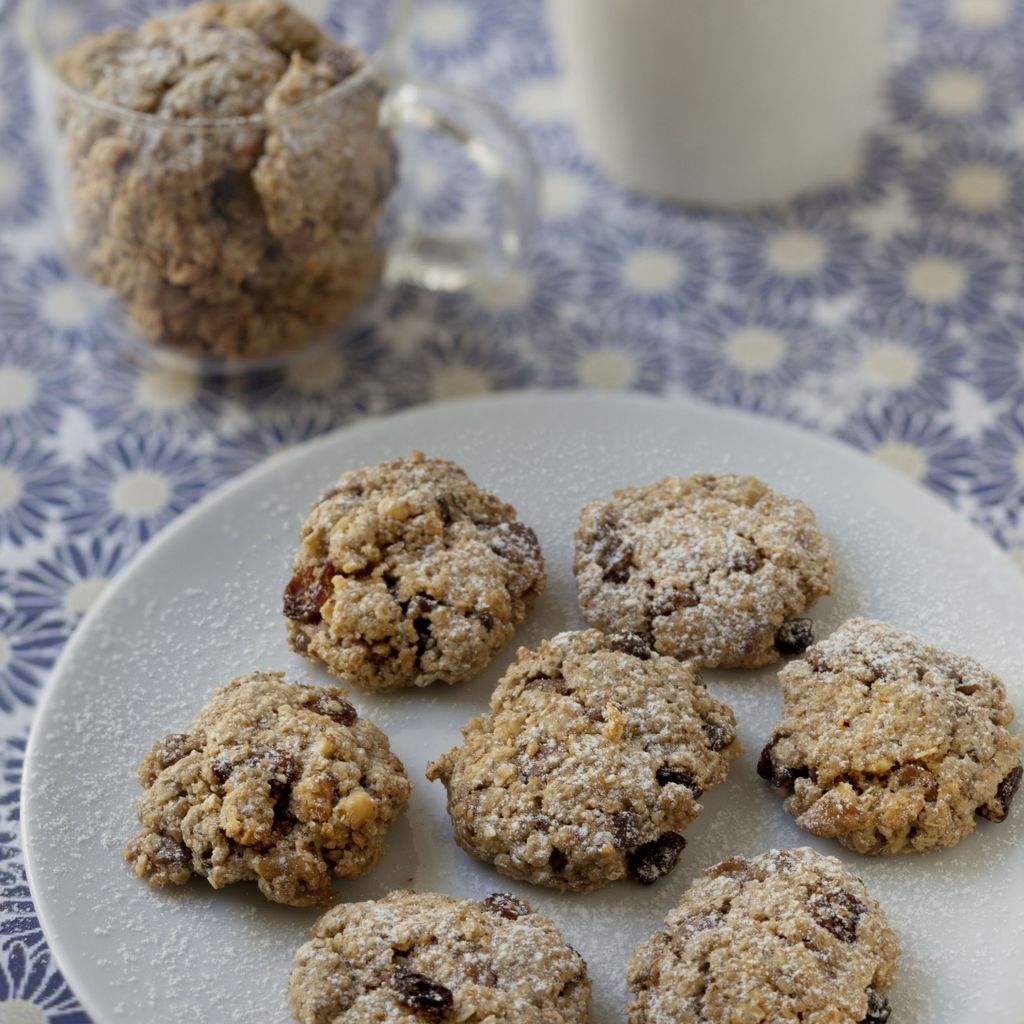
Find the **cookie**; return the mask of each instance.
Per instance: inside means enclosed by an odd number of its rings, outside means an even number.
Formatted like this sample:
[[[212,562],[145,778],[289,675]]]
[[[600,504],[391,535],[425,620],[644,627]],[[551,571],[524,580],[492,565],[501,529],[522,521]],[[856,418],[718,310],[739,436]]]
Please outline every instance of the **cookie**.
[[[298,907],[332,902],[331,877],[359,877],[374,867],[384,851],[387,832],[407,800],[410,787],[402,764],[390,751],[387,738],[373,723],[359,716],[340,688],[308,687],[286,681],[282,673],[254,672],[217,689],[185,733],[170,734],[156,744],[140,763],[138,778],[145,791],[137,805],[142,831],[125,847],[124,854],[138,876],[154,887],[185,884],[194,874],[206,878],[215,889],[242,880],[255,880],[266,898]]]
[[[301,528],[301,542],[283,600],[290,644],[297,652],[322,663],[340,680],[367,691],[467,681],[481,671],[522,621],[545,585],[544,563],[535,533],[516,518],[515,508],[474,484],[455,463],[414,452],[411,456],[344,473],[336,485],[315,504]]]
[[[868,895],[864,884],[835,859],[806,849],[772,850],[753,859],[730,858],[707,870],[685,893],[665,921],[663,929],[637,947],[628,963],[627,980],[634,998],[626,1010],[629,1024],[883,1024],[891,1016],[887,993],[894,981],[900,946],[880,905]]]
[[[60,72],[80,94],[151,118],[114,118],[89,101],[65,97],[59,108],[68,168],[73,251],[87,275],[117,293],[136,330],[149,342],[191,356],[225,360],[267,359],[299,347],[345,318],[378,284],[384,263],[376,232],[395,179],[395,147],[380,119],[382,84],[366,73],[363,55],[326,37],[316,26],[281,0],[243,0],[233,3],[203,3],[148,21],[135,30],[117,29],[85,37],[56,61]],[[228,118],[251,119],[213,130],[183,128],[180,122]],[[325,96],[340,83],[346,83],[345,96]]]
[[[322,916],[312,929],[313,938],[298,950],[289,984],[292,1012],[301,1024],[406,1024],[443,1021],[478,1024],[585,1024],[591,985],[583,958],[565,943],[553,922],[513,895],[495,893],[480,902],[438,894],[397,891],[381,900],[335,907]]]
[[[1004,820],[1021,779],[1020,742],[1006,730],[1015,715],[1000,680],[972,659],[945,651],[881,622],[853,618],[780,672],[785,710],[758,762],[759,774],[787,792],[785,806],[802,828],[819,837],[835,838],[854,851],[870,855],[928,851],[953,845],[974,831],[976,814],[994,821]]]
[[[650,636],[657,652],[681,658],[695,658],[705,667],[759,667],[804,649],[813,640],[809,622],[799,618],[817,598],[830,592],[834,563],[828,542],[818,530],[813,512],[804,502],[781,495],[757,479],[729,474],[701,474],[683,478],[670,476],[652,484],[619,490],[609,499],[592,500],[582,510],[576,540],[574,567],[582,615],[589,624],[607,632],[626,630]]]
[[[681,832],[703,810],[698,797],[726,776],[731,760],[739,753],[733,712],[704,689],[697,666],[657,654],[636,634],[607,635],[594,630],[562,633],[531,651],[522,648],[492,695],[489,714],[473,719],[464,730],[464,743],[428,766],[427,777],[445,784],[456,840],[464,850],[512,877],[555,888],[586,892],[627,876],[649,885],[673,869],[686,843]]]

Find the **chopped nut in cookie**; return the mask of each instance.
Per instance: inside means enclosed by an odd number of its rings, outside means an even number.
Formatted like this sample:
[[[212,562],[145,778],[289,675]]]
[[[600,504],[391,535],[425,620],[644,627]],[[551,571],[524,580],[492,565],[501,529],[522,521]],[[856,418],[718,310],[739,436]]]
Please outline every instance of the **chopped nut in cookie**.
[[[490,713],[472,720],[464,730],[465,742],[428,765],[427,778],[442,781],[448,792],[448,808],[458,845],[508,876],[563,890],[589,891],[626,877],[652,885],[674,868],[686,844],[681,832],[703,809],[697,801],[703,792],[723,780],[738,750],[733,713],[702,686],[697,666],[657,654],[630,634],[610,636],[594,630],[557,635],[534,651],[522,649],[492,695]]]

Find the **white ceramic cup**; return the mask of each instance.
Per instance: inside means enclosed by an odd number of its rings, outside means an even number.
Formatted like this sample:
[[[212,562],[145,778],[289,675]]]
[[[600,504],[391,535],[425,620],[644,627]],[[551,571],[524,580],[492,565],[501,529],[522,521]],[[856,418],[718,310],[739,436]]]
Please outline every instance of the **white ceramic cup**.
[[[581,144],[604,170],[623,184],[645,192],[697,204],[736,206],[781,201],[805,189],[842,179],[855,164],[863,133],[875,117],[885,63],[885,41],[893,0],[548,0],[549,18],[567,80]]]

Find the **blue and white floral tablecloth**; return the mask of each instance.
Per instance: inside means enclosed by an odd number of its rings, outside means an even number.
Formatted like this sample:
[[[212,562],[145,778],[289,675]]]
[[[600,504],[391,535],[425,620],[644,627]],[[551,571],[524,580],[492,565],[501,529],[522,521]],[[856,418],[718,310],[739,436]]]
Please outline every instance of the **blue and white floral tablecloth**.
[[[530,386],[604,386],[680,392],[790,420],[839,437],[906,473],[951,502],[1024,562],[1024,3],[1013,0],[905,0],[893,39],[885,118],[848,181],[782,208],[745,216],[692,215],[620,191],[591,166],[576,145],[537,0],[422,0],[414,55],[418,70],[473,86],[504,103],[529,132],[542,166],[543,226],[528,269],[472,295],[441,299],[404,288],[381,297],[346,350],[324,357],[315,374],[265,374],[249,381],[203,381],[179,371],[136,369],[112,355],[108,328],[81,297],[65,266],[50,222],[24,57],[9,26],[0,30],[0,888],[0,1024],[74,1024],[88,1020],[53,964],[35,917],[19,851],[19,786],[26,739],[41,687],[67,636],[110,578],[154,533],[218,484],[278,450],[365,414],[463,394]],[[413,171],[430,218],[448,222],[463,215],[459,167],[430,162],[429,153]]]

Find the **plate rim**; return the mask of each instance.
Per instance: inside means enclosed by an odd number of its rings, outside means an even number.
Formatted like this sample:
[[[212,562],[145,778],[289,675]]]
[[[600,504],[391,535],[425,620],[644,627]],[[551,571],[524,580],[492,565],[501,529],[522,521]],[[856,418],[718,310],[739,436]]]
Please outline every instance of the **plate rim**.
[[[88,986],[79,986],[80,972],[70,966],[54,936],[45,898],[40,899],[42,880],[29,837],[35,817],[32,808],[36,765],[39,760],[42,726],[70,661],[87,641],[94,624],[118,593],[166,543],[170,543],[198,517],[244,488],[284,460],[303,457],[336,443],[340,437],[373,432],[385,424],[444,415],[449,409],[478,407],[489,415],[497,405],[529,404],[538,401],[586,404],[598,402],[623,406],[656,406],[715,419],[740,420],[778,433],[798,435],[803,442],[855,461],[866,461],[913,501],[927,503],[937,515],[951,519],[983,541],[991,562],[1020,593],[1024,604],[1024,576],[993,538],[953,506],[932,491],[843,440],[788,420],[782,420],[740,408],[714,405],[688,395],[606,390],[595,388],[575,389],[529,388],[419,404],[404,409],[361,416],[320,436],[274,452],[209,492],[151,538],[122,569],[113,576],[99,598],[76,625],[44,683],[30,725],[19,792],[20,827],[19,834],[22,859],[36,917],[52,958],[71,990],[95,1024],[110,1024],[111,1018],[92,1001]]]

